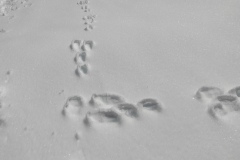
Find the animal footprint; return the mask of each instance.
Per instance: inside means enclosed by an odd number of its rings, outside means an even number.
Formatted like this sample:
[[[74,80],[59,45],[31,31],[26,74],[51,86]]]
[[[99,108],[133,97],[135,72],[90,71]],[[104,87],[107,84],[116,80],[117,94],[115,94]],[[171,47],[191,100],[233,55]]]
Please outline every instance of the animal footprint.
[[[232,112],[239,111],[240,109],[240,103],[238,99],[238,96],[240,96],[240,87],[236,87],[228,91],[228,94],[224,94],[224,91],[216,87],[210,87],[202,86],[197,92],[195,96],[196,99],[206,103],[207,101],[207,111],[210,116],[217,119],[223,118],[225,116],[231,113]]]
[[[162,109],[162,108],[161,104],[157,102],[157,100],[149,98],[145,99],[144,99],[137,103],[137,107],[138,106],[142,108],[150,110],[161,111]]]
[[[83,1],[78,1],[80,2],[76,4],[82,5],[87,4],[90,2],[87,0]]]
[[[86,4],[85,6],[81,6],[81,9],[85,11],[83,12],[90,12],[90,10]]]
[[[130,117],[138,117],[139,115],[139,113],[137,107],[135,105],[128,103],[120,103],[122,104],[118,104],[117,107],[121,112]]]
[[[89,112],[87,113],[85,119],[84,117],[84,122],[86,125],[90,125],[93,122],[107,123],[108,122],[121,123],[121,117],[117,112],[112,109],[103,109],[101,110],[96,111],[92,112]]]
[[[94,42],[91,40],[87,40],[89,41],[84,41],[82,46],[82,50],[85,51],[91,51],[92,50],[94,46]]]
[[[94,26],[93,28],[93,25],[87,25],[87,27],[83,29],[86,31],[90,31],[93,30]]]
[[[85,64],[81,66],[81,69],[84,74],[88,74],[88,66],[89,65]]]
[[[68,98],[63,108],[62,113],[65,116],[72,118],[79,116],[80,112],[81,114],[82,109],[84,106],[84,104],[82,98],[79,96],[72,96]]]
[[[80,64],[80,65],[84,63],[86,60],[86,56],[87,56],[86,52],[80,52],[82,53],[77,53],[75,59],[74,57],[74,62],[75,60],[76,64]]]
[[[90,12],[90,9],[85,9],[84,12]]]
[[[88,74],[89,68],[88,70],[88,65],[86,64],[82,65],[77,65],[77,67],[75,71],[75,74],[79,77],[80,77],[82,73],[87,74]]]
[[[199,89],[198,90],[195,95],[194,97],[198,100],[200,101],[204,101],[207,102],[212,100],[218,96],[222,95],[224,93],[223,90],[220,89],[216,87],[212,87],[204,86]]]
[[[227,115],[227,112],[224,107],[221,103],[213,103],[215,104],[211,104],[208,108],[208,110],[207,110],[209,115],[214,118],[219,119],[220,119],[224,116]]]
[[[81,50],[81,46],[83,45],[83,41],[81,40],[74,40],[71,42],[70,49],[75,52],[80,52]]]
[[[70,49],[75,52],[87,51],[91,51],[93,49],[94,43],[94,42],[90,40],[86,41],[82,40],[73,40],[70,46]]]
[[[217,98],[220,102],[224,102],[229,103],[230,102],[231,103],[237,101],[237,97],[230,95],[219,95],[221,96],[217,96]]]
[[[98,105],[96,106],[107,105],[112,105],[119,104],[124,102],[124,98],[121,97],[121,96],[113,94],[105,93],[103,94],[93,94],[90,101],[88,102],[92,105],[94,106]]]
[[[236,87],[228,91],[229,94],[233,94],[237,96],[238,97],[240,97],[240,86],[239,86],[237,87]]]
[[[228,108],[228,110],[232,110],[237,111],[240,109],[240,105],[238,100],[237,97],[236,97],[232,95],[221,95],[216,98],[216,99],[222,104]]]
[[[87,25],[89,23],[93,23],[95,18],[96,18],[96,15],[87,15],[89,16],[85,16],[84,15],[83,20],[87,22]]]

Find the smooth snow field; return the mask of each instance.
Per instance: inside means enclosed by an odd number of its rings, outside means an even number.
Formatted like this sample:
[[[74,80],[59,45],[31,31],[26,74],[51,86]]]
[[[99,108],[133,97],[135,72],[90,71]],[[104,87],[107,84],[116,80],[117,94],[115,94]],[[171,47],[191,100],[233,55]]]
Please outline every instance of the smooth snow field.
[[[240,160],[240,73],[239,69],[240,61],[240,0],[79,0],[0,0],[0,160]]]

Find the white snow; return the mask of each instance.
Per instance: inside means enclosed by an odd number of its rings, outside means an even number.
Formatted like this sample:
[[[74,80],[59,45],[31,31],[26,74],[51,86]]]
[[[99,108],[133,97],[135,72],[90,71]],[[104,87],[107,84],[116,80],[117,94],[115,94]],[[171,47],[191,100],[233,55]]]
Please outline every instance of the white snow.
[[[239,151],[240,143],[240,125],[239,103],[234,104],[234,109],[227,110],[227,114],[218,114],[217,119],[209,111],[209,107],[213,107],[213,113],[222,107],[214,108],[213,104],[218,103],[217,95],[208,101],[200,100],[194,98],[197,91],[204,86],[215,87],[221,89],[224,95],[231,93],[233,97],[238,97],[236,90],[240,81],[239,63],[240,59],[240,18],[240,1],[236,0],[223,1],[217,0],[160,0],[143,1],[137,0],[97,0],[81,1],[73,0],[69,1],[63,0],[19,0],[9,2],[11,10],[0,17],[0,29],[6,31],[0,33],[0,160],[80,160],[157,160],[179,160],[183,159],[214,160],[238,160],[240,155]],[[73,96],[80,96],[84,102],[80,110],[73,107],[66,115],[62,114],[66,101]],[[138,117],[126,115],[115,107],[120,105],[125,107],[137,105]],[[86,47],[75,45],[73,51],[70,46],[74,40],[84,40]],[[80,64],[73,58],[82,56],[86,51],[86,60],[82,59]],[[1,14],[4,9],[5,1],[0,1]],[[138,105],[140,101],[148,98],[153,100]],[[97,100],[97,106],[89,103],[92,98]],[[232,102],[226,102],[224,107],[233,106]],[[161,110],[155,110],[154,106],[161,106]],[[74,119],[70,116],[75,110],[81,113],[73,113]],[[125,102],[121,105],[121,96]]]

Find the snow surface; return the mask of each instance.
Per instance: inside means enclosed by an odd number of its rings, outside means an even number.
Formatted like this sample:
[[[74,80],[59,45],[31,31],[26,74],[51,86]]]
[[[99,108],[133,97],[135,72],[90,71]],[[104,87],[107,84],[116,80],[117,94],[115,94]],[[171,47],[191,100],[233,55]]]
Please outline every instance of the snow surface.
[[[0,0],[0,7],[0,83],[0,160],[106,160],[179,160],[183,159],[216,160],[238,160],[240,156],[239,150],[240,144],[240,121],[238,96],[238,88],[240,80],[239,64],[240,58],[240,0],[179,0],[153,0],[149,1],[137,0],[90,0],[86,5],[84,1],[68,0],[12,0]]]

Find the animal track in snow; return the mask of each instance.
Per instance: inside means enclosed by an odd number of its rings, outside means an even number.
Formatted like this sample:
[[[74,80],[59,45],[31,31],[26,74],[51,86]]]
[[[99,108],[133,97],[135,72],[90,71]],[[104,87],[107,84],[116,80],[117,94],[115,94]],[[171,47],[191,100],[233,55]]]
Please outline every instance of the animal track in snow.
[[[76,131],[75,135],[74,136],[75,140],[77,140],[77,141],[81,139],[82,135],[83,134],[79,131]]]
[[[86,52],[79,52],[81,53],[77,53],[74,59],[75,63],[79,65],[81,65],[85,63],[87,56]]]
[[[84,104],[82,96],[72,96],[68,98],[63,108],[62,113],[65,116],[71,119],[74,119],[78,121],[82,121],[85,126],[94,126],[94,124],[125,124],[127,118],[134,118],[138,119],[141,115],[142,108],[145,109],[160,112],[162,108],[161,104],[155,99],[149,98],[143,99],[135,105],[131,103],[126,102],[126,99],[118,94],[102,93],[98,94],[93,94],[89,100],[89,104]],[[81,138],[77,132],[74,136],[77,141]]]
[[[79,5],[84,5],[89,3],[89,1],[87,0],[83,1],[80,1],[76,3]]]
[[[74,40],[71,42],[70,49],[75,52],[80,52],[81,50],[82,44],[83,46],[83,41],[81,40]]]
[[[90,31],[94,29],[93,24],[95,21],[96,15],[90,14],[88,15],[83,17],[84,23],[84,25],[86,25],[84,29],[86,31]],[[82,4],[81,9],[85,11],[83,12],[90,12],[91,11],[89,7],[87,6],[89,5],[83,5]]]
[[[89,68],[88,70],[88,65],[86,64],[82,65],[77,65],[77,67],[75,71],[75,74],[79,77],[81,77],[82,74],[86,74],[84,75],[88,74]]]
[[[94,46],[94,42],[91,40],[73,40],[70,45],[70,49],[77,54],[76,55],[74,58],[74,60],[77,66],[76,65],[75,74],[76,76],[81,77],[82,74],[87,75],[89,71],[89,65],[87,63],[87,56],[88,52],[92,50]]]
[[[204,86],[199,89],[198,90],[196,93],[194,98],[201,101],[208,102],[217,97],[218,96],[222,95],[224,93],[223,90],[220,89],[216,87],[208,86]]]
[[[86,23],[87,24],[91,24],[95,22],[96,15],[93,15],[91,14],[87,16],[82,17],[84,18],[81,18],[85,21],[84,24]]]
[[[93,25],[87,25],[84,29],[85,31],[89,31],[93,30],[94,26],[93,28]]]
[[[72,118],[78,117],[81,113],[83,106],[84,108],[84,103],[82,98],[79,96],[72,96],[68,98],[63,108],[62,113],[63,115],[67,117]]]
[[[230,90],[226,93],[223,90],[216,87],[210,87],[202,86],[197,92],[195,96],[196,99],[202,101],[200,102],[204,102],[207,108],[207,111],[209,115],[217,119],[220,119],[227,115],[240,110],[240,102],[238,98],[240,91],[240,87],[236,87]]]
[[[161,111],[162,109],[162,108],[161,104],[157,102],[157,100],[150,98],[146,98],[148,99],[144,99],[137,103],[137,107],[138,106],[145,109],[157,111]]]
[[[81,66],[81,69],[84,74],[87,74],[89,70],[88,67],[88,66],[89,65],[85,64]]]
[[[230,103],[235,102],[237,101],[237,97],[230,95],[219,95],[221,96],[217,96],[217,99],[221,102],[229,103],[230,101]]]
[[[238,97],[240,97],[240,86],[238,86],[228,91],[229,94],[233,94],[237,96]]]
[[[74,40],[71,44],[70,46],[71,50],[78,54],[76,56],[74,59],[75,63],[76,61],[77,66],[75,70],[75,75],[79,77],[81,77],[82,74],[88,74],[89,70],[89,66],[86,61],[86,59],[88,52],[92,50],[94,46],[94,42],[91,40]],[[90,31],[94,29],[93,25],[91,24],[93,23],[96,16],[91,14],[90,15],[84,16],[83,19],[85,21],[84,23],[86,26],[84,28],[85,31]],[[89,1],[87,0],[82,0],[76,3],[79,5],[80,5],[82,10],[84,10],[84,12],[90,12],[90,9],[88,5]]]
[[[121,103],[117,105],[117,107],[121,112],[130,117],[137,117],[139,116],[139,112],[136,106],[130,103]]]
[[[77,53],[79,52],[86,51],[90,51],[92,50],[94,46],[94,42],[91,40],[73,40],[70,45],[70,49],[75,52]]]
[[[91,51],[92,50],[94,46],[94,42],[91,40],[87,40],[83,42],[82,49],[84,51]]]
[[[221,103],[213,103],[215,104],[210,104],[212,105],[208,106],[208,110],[207,110],[209,115],[214,118],[219,119],[228,114],[227,113],[227,112],[224,107]]]
[[[92,10],[88,9],[85,9],[84,12],[90,12]]]
[[[139,116],[139,111],[141,111],[137,108],[142,108],[159,112],[163,109],[162,108],[161,104],[155,99],[149,98],[144,99],[139,102],[138,102],[137,106],[130,103],[125,102],[125,98],[122,97],[116,94],[102,93],[104,94],[93,94],[89,102],[89,104],[96,107],[94,112],[88,112],[83,120],[86,125],[90,125],[91,123],[95,121],[102,122],[115,122],[122,123],[122,120],[125,116],[134,118],[138,118]]]
[[[99,110],[91,112],[88,112],[85,117],[84,119],[84,123],[87,125],[91,125],[91,123],[95,122],[106,123],[108,122],[121,123],[121,115],[117,113],[117,112],[112,109],[99,109]]]
[[[227,107],[231,110],[238,111],[240,109],[240,105],[238,100],[237,97],[230,95],[221,95],[217,97],[217,100],[222,104]]]
[[[119,104],[125,102],[124,98],[120,96],[115,94],[104,93],[102,94],[93,94],[90,101],[88,102],[92,105],[95,106],[110,105],[114,105]]]

